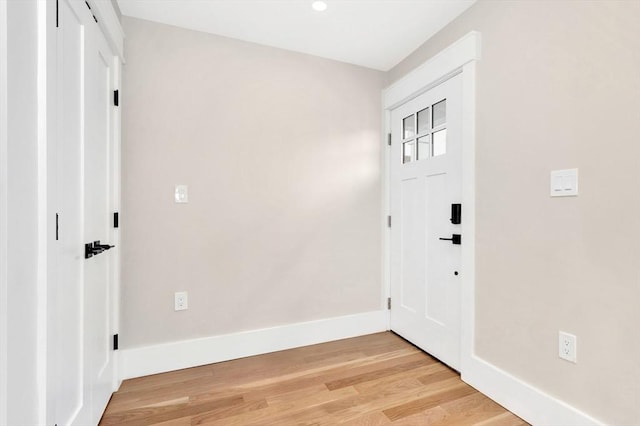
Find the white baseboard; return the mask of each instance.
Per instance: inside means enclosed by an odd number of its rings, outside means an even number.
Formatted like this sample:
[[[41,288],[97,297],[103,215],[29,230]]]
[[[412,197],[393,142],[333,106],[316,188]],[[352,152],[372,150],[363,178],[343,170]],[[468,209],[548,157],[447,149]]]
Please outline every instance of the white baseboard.
[[[382,310],[345,316],[222,335],[129,349],[119,351],[120,380],[149,375],[250,356],[369,334],[388,330],[388,311]]]
[[[604,426],[603,422],[599,421],[550,395],[515,377],[480,358],[474,355],[467,363],[462,375],[463,380],[501,405],[533,425],[566,426]]]

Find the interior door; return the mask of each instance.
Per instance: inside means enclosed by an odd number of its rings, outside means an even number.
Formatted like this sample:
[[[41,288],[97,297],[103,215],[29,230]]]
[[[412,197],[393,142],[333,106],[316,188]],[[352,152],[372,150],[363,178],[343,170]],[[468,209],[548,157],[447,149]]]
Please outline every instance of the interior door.
[[[54,423],[61,425],[86,425],[97,424],[113,390],[114,366],[113,353],[111,345],[113,289],[110,257],[113,251],[98,253],[87,259],[85,255],[85,243],[99,240],[105,245],[110,239],[113,231],[109,225],[111,194],[110,155],[113,106],[110,101],[113,86],[112,57],[102,34],[85,2],[80,0],[60,0],[58,4],[57,53],[57,140],[55,160],[56,176],[55,204],[57,220],[56,239],[52,259],[55,264],[55,278],[50,292],[55,303],[49,326],[53,331],[49,349],[52,353],[49,368],[54,370],[50,377],[56,377],[49,386]]]
[[[393,110],[391,114],[392,136],[390,175],[391,214],[392,218],[391,237],[391,329],[453,368],[459,368],[460,352],[460,291],[459,270],[463,237],[460,233],[461,225],[451,220],[452,204],[461,204],[461,78],[458,74],[429,91]]]
[[[55,286],[49,292],[55,294],[55,312],[48,327],[54,329],[49,350],[54,352],[48,368],[56,378],[49,383],[55,422],[60,425],[90,424],[90,407],[85,394],[84,329],[83,270],[84,265],[83,240],[83,193],[82,189],[83,101],[82,85],[84,70],[83,60],[85,39],[85,25],[89,24],[90,15],[80,3],[67,0],[63,0],[58,3],[57,54],[57,106],[58,116],[56,134],[57,145],[56,150],[56,211],[57,219],[56,242],[54,246]]]
[[[111,101],[113,92],[112,56],[106,41],[96,25],[91,25],[86,32],[85,54],[84,63],[85,70],[84,83],[85,100],[84,167],[84,243],[93,243],[93,255],[84,261],[85,347],[85,361],[88,368],[87,379],[90,384],[91,404],[91,424],[97,424],[111,396],[114,370],[113,350],[111,337],[113,328],[111,316],[112,293],[111,288],[112,275],[110,258],[113,254],[109,246],[112,239],[111,214],[111,153],[113,105]]]

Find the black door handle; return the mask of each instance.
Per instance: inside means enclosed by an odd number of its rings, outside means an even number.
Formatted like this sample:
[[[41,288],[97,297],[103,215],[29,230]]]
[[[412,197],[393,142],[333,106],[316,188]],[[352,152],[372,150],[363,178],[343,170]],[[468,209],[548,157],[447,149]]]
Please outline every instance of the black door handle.
[[[439,238],[439,240],[448,241],[452,241],[452,244],[456,245],[460,245],[461,243],[461,234],[452,234],[452,237],[450,238]]]
[[[113,245],[104,244],[100,244],[100,240],[92,242],[94,243],[89,243],[85,244],[85,259],[88,259],[107,250],[114,247]]]
[[[96,255],[101,253],[105,250],[99,247],[95,247],[93,243],[88,243],[86,244],[85,245],[85,259],[88,259]]]
[[[99,239],[98,241],[94,241],[93,245],[94,249],[99,249],[102,251],[108,250],[111,248],[115,247],[116,246],[105,244],[100,244],[100,243]]]

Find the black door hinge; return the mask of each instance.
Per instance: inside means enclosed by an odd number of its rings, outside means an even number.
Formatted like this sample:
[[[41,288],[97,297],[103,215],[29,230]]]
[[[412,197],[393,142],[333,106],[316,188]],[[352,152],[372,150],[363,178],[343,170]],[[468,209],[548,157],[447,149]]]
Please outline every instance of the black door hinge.
[[[390,310],[391,310],[391,298],[389,298],[391,297],[387,298],[387,309]]]
[[[115,228],[119,228],[119,214],[118,212],[114,212],[113,215],[113,227]]]
[[[114,104],[115,106],[119,106],[119,90],[114,90]]]
[[[391,216],[389,216],[391,215],[387,216],[387,225],[390,229],[391,228],[392,220],[391,221]]]
[[[119,348],[118,338],[118,334],[114,334],[113,337],[113,350],[118,350]]]
[[[59,215],[60,214],[56,213],[55,226],[55,240],[58,241],[59,239]]]
[[[387,137],[388,146],[391,146],[392,144],[392,137],[391,133],[388,133],[388,139]]]

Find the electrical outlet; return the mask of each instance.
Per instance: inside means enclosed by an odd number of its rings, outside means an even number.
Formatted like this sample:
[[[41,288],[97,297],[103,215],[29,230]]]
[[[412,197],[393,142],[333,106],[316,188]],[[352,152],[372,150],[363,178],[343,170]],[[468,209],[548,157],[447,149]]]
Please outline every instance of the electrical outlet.
[[[184,310],[188,309],[188,295],[186,291],[182,291],[184,292],[178,292],[174,293],[174,310],[177,311]]]
[[[559,331],[559,357],[574,363],[578,362],[577,361],[577,337],[574,335],[565,332]]]
[[[188,186],[186,185],[175,185],[174,194],[174,199],[175,203],[188,203]]]

